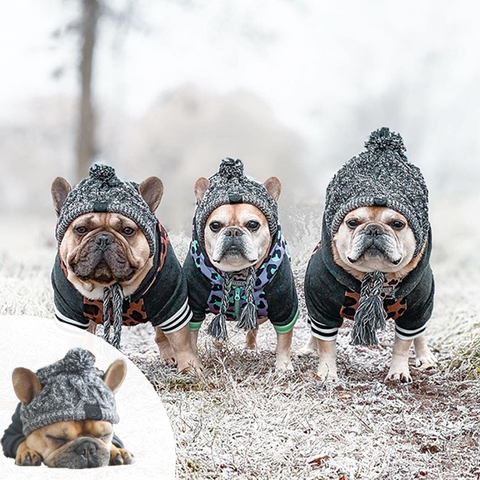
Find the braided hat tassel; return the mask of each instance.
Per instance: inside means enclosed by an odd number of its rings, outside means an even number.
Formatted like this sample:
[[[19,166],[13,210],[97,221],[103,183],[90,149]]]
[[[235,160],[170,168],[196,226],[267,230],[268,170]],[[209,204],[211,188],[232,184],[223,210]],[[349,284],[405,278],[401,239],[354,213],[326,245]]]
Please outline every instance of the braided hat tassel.
[[[221,307],[219,312],[211,322],[208,327],[207,332],[214,337],[218,339],[225,340],[228,338],[226,323],[226,313],[228,308],[229,302],[229,297],[233,282],[233,276],[230,274],[226,274],[223,284],[222,296],[222,300]]]
[[[386,325],[387,314],[384,308],[383,301],[381,297],[382,290],[385,279],[385,273],[377,271],[375,272],[367,273],[362,281],[359,305],[355,313],[351,344],[354,345],[378,345],[378,339],[376,333],[376,329],[384,329]]]
[[[242,310],[240,318],[236,326],[247,331],[256,329],[258,328],[257,317],[257,309],[255,304],[254,293],[255,282],[256,278],[255,269],[251,266],[248,271],[245,287],[246,303]]]
[[[104,338],[106,342],[118,349],[120,349],[123,308],[123,303],[124,297],[122,288],[120,284],[117,283],[109,287],[104,288],[103,297],[103,311],[102,318],[104,329]],[[113,338],[111,338],[111,319],[110,310],[113,314]]]

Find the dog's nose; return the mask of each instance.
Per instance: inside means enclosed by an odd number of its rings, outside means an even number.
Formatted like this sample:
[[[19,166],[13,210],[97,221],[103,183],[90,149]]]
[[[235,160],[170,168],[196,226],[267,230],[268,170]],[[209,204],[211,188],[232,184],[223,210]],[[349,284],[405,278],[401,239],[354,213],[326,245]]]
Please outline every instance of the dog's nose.
[[[234,227],[230,227],[226,229],[224,234],[227,236],[238,237],[243,235],[244,233],[240,228]]]
[[[113,243],[113,239],[112,235],[104,233],[99,233],[95,238],[95,242],[98,247],[102,250],[106,249],[109,246]]]
[[[80,456],[87,458],[92,456],[96,454],[97,448],[96,444],[90,440],[87,439],[83,441],[75,448],[75,452]]]
[[[371,224],[366,226],[364,230],[364,234],[370,236],[376,236],[381,235],[385,233],[383,228],[381,225],[377,224]]]

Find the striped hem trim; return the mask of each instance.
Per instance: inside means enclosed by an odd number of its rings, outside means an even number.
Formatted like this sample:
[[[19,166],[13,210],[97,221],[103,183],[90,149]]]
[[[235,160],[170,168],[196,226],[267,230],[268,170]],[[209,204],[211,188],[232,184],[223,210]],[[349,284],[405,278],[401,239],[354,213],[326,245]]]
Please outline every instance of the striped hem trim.
[[[422,335],[425,331],[427,327],[428,323],[428,321],[426,324],[419,328],[411,330],[402,328],[397,325],[395,327],[395,335],[400,339],[405,340],[409,340],[414,339]]]
[[[188,305],[188,301],[187,299],[178,310],[172,316],[165,320],[163,320],[160,326],[162,329],[166,328],[170,328],[170,326],[173,326],[177,324],[177,319],[181,321],[184,317],[185,314],[190,312],[190,309]]]
[[[325,341],[332,341],[336,340],[339,328],[337,327],[331,328],[333,327],[328,327],[316,321],[311,317],[308,319],[310,320],[309,324],[310,324],[312,336],[318,339]]]
[[[54,312],[56,319],[60,321],[61,322],[69,324],[86,330],[88,327],[90,322],[87,319],[87,323],[80,322],[72,319],[63,315],[55,306]]]
[[[193,314],[187,302],[170,320],[167,324],[163,324],[159,325],[160,329],[166,334],[174,333],[181,329],[188,324],[193,316]]]
[[[298,308],[294,316],[290,322],[286,325],[280,326],[274,325],[274,328],[276,332],[281,334],[286,333],[287,333],[293,329],[295,324],[298,319],[300,312]]]

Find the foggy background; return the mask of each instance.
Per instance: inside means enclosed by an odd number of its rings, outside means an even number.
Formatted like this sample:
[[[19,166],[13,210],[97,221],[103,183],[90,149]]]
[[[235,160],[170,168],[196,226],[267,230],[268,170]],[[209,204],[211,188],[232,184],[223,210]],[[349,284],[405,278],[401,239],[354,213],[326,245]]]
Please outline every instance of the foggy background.
[[[139,182],[151,174],[162,178],[166,190],[157,215],[169,230],[189,231],[194,206],[193,185],[197,177],[213,175],[223,156],[242,158],[248,174],[261,181],[275,174],[283,182],[280,217],[294,214],[296,207],[308,205],[315,222],[319,224],[325,188],[332,175],[347,160],[360,152],[371,131],[385,125],[403,135],[409,160],[421,167],[431,194],[432,213],[442,205],[471,198],[476,202],[480,172],[480,30],[477,24],[477,2],[453,3],[441,0],[391,2],[378,0],[354,1],[279,0],[275,1],[221,0],[26,0],[2,4],[0,54],[2,73],[0,96],[0,210],[8,216],[35,215],[55,222],[49,188],[55,176],[64,176],[73,185],[80,179],[77,147],[81,96],[82,46],[85,39],[85,10],[98,5],[94,39],[91,83],[92,129],[91,160],[112,164],[120,177]]]

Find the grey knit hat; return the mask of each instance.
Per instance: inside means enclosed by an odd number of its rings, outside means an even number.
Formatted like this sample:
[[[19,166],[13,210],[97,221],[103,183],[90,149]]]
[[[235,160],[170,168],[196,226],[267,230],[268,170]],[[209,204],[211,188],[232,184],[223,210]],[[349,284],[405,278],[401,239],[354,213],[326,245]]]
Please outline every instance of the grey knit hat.
[[[116,175],[113,167],[102,164],[94,164],[90,168],[88,177],[80,182],[68,195],[61,209],[56,230],[56,237],[59,245],[62,240],[66,231],[73,220],[84,214],[94,212],[109,212],[122,214],[134,221],[141,229],[145,235],[149,244],[151,257],[155,251],[157,220],[147,204],[136,188],[137,184],[120,180]]]
[[[413,231],[416,241],[416,248],[414,256],[418,255],[426,240],[429,229],[428,208],[428,191],[422,174],[419,168],[408,161],[405,155],[406,149],[401,136],[385,127],[371,133],[369,140],[365,144],[366,150],[350,160],[341,168],[333,178],[327,188],[324,218],[332,238],[337,231],[346,215],[351,211],[361,206],[386,206],[404,215]]]
[[[62,360],[40,369],[36,373],[41,385],[41,390],[28,405],[21,403],[20,414],[23,426],[23,434],[27,436],[36,429],[61,421],[96,420],[108,421],[115,424],[119,422],[113,393],[103,381],[103,372],[94,367],[95,360],[92,354],[81,348],[76,348],[69,351]]]
[[[244,174],[244,165],[240,159],[233,159],[227,157],[221,161],[218,172],[209,178],[210,184],[202,200],[197,206],[195,217],[195,227],[199,240],[203,245],[205,224],[210,214],[217,208],[222,205],[228,204],[247,203],[256,206],[265,216],[268,223],[271,236],[274,236],[277,230],[278,220],[278,210],[277,203],[262,184],[248,178]]]

